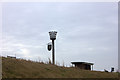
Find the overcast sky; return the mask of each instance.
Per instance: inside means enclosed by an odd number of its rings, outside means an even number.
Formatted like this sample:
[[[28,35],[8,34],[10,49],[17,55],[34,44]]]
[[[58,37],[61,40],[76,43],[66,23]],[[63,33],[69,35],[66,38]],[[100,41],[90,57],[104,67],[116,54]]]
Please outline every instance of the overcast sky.
[[[51,58],[51,50],[50,53],[47,49],[47,43],[50,42],[48,31],[54,30],[58,32],[57,34],[57,38],[55,42],[55,53],[56,59],[55,59],[61,66],[64,62],[67,66],[71,66],[71,61],[78,61],[93,62],[94,64],[94,70],[102,70],[106,69],[110,71],[111,67],[115,67],[115,71],[118,67],[118,3],[112,2],[113,3],[107,2],[102,2],[104,3],[96,2],[74,2],[68,3],[70,2],[56,3],[55,2],[35,3],[31,2],[31,3],[26,2],[22,3],[15,3],[10,2],[12,3],[3,3],[2,10],[2,26],[3,40],[2,55],[4,56],[17,54],[15,55],[19,58],[22,58],[34,60],[39,60],[48,61],[48,58]]]

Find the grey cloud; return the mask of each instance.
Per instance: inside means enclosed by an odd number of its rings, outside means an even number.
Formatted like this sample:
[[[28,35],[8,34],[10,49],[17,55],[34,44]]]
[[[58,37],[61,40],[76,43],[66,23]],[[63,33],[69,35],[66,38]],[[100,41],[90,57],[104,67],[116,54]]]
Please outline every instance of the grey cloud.
[[[79,60],[83,60],[95,62],[95,69],[97,70],[101,70],[104,68],[108,69],[109,67],[113,65],[117,68],[117,53],[118,55],[117,49],[118,39],[117,12],[117,3],[4,3],[3,6],[3,35],[7,37],[9,37],[8,38],[5,42],[9,41],[9,45],[7,46],[6,44],[6,47],[13,48],[10,44],[23,44],[28,46],[34,46],[32,47],[20,47],[14,48],[14,49],[16,53],[18,49],[24,48],[28,50],[29,50],[29,55],[33,55],[30,58],[35,60],[37,56],[41,57],[43,60],[47,60],[48,57],[51,57],[51,52],[48,52],[46,48],[46,44],[50,41],[48,32],[53,29],[57,30],[58,34],[57,33],[56,45],[55,50],[56,48],[56,60],[62,64],[64,60],[67,65],[70,65],[70,61]],[[36,46],[42,46],[42,48],[32,48],[35,47]],[[99,67],[99,65],[103,65],[104,63],[104,66]],[[104,60],[107,62],[102,63],[103,61]],[[24,56],[22,55],[18,55],[22,57]],[[9,38],[11,36],[14,38]],[[105,56],[110,56],[108,57]]]

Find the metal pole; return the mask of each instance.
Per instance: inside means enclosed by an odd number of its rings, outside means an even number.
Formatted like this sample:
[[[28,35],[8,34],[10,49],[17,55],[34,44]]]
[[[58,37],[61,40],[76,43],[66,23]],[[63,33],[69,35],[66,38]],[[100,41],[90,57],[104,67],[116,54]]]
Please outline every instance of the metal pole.
[[[52,56],[53,66],[55,63],[55,59],[54,56],[55,58],[54,49],[54,40],[52,40]]]

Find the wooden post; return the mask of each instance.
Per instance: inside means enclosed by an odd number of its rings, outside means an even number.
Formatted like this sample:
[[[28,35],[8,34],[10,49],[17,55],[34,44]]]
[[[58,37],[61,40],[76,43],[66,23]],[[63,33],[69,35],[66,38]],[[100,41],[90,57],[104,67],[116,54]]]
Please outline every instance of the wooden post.
[[[92,66],[92,72],[93,70],[93,64]]]
[[[54,66],[55,62],[55,55],[54,50],[55,52],[54,45],[54,40],[52,40],[52,59],[53,63],[52,63]]]

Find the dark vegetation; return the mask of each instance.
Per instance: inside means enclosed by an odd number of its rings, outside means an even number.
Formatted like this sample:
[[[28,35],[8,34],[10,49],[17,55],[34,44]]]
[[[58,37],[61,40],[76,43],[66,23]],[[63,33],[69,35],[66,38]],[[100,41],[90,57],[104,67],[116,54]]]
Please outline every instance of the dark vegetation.
[[[63,67],[55,65],[49,64],[50,63],[46,64],[41,62],[36,62],[28,60],[20,59],[15,59],[2,57],[2,77],[5,78],[118,78],[118,73],[113,72],[115,73],[106,72],[94,71],[82,70],[78,68],[70,67]]]

